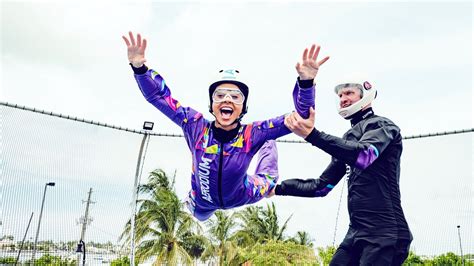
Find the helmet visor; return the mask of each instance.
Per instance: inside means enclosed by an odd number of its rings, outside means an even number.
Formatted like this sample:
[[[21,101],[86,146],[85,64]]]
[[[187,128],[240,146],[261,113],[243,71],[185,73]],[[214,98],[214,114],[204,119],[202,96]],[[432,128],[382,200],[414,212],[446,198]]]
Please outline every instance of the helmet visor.
[[[232,102],[236,104],[243,104],[245,97],[243,93],[238,89],[230,88],[217,88],[214,92],[212,96],[213,103],[214,102],[219,103],[221,102],[228,101]]]

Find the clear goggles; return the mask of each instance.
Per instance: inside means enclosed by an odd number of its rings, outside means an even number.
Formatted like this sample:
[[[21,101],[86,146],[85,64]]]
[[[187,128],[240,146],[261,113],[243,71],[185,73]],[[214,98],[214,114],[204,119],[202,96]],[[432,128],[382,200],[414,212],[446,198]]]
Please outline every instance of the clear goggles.
[[[238,89],[230,88],[217,88],[214,92],[212,96],[212,98],[213,102],[220,103],[225,101],[229,101],[234,103],[237,104],[243,104],[245,97],[242,92]]]

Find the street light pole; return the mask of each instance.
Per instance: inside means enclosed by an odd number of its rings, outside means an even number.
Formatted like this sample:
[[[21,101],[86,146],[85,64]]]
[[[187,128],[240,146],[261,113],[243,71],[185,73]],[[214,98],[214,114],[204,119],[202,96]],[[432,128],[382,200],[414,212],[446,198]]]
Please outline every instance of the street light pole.
[[[130,241],[130,265],[135,265],[134,260],[135,262],[135,227],[136,217],[137,201],[138,193],[139,177],[141,176],[141,172],[143,164],[144,156],[144,150],[145,144],[149,139],[149,135],[148,131],[152,131],[154,123],[145,121],[143,125],[143,128],[145,131],[141,144],[138,157],[134,185],[132,196],[132,210],[131,219],[130,224],[131,222]]]
[[[39,234],[40,227],[42,216],[45,199],[46,191],[48,186],[55,186],[55,183],[53,182],[48,182],[50,183],[46,183],[45,186],[43,195],[41,208],[38,222],[34,246],[32,257],[32,261],[33,265],[35,262],[35,258],[37,247],[37,242]]]

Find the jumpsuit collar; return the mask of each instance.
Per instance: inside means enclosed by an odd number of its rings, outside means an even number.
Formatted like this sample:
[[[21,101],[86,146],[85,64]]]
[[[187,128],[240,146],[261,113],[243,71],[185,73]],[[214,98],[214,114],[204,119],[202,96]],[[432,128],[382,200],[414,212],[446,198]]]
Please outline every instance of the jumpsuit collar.
[[[374,115],[374,113],[371,106],[369,108],[360,111],[353,116],[350,121],[351,122],[351,126],[353,126],[360,122],[361,121],[373,115]]]
[[[226,143],[229,142],[234,139],[237,135],[241,126],[240,122],[237,123],[237,127],[229,131],[224,130],[215,126],[215,121],[213,121],[211,125],[211,130],[212,130],[214,134],[213,134],[215,139],[222,143]]]

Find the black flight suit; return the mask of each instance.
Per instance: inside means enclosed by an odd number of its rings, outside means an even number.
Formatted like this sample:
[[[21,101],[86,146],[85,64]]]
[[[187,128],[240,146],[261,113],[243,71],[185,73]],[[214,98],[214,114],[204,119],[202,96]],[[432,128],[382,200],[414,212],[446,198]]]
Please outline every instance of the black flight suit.
[[[407,257],[412,237],[401,206],[399,181],[400,173],[400,159],[402,151],[402,137],[399,129],[391,120],[374,114],[371,108],[356,113],[351,120],[352,128],[344,134],[343,138],[339,138],[314,129],[306,139],[311,144],[331,155],[332,159],[330,164],[318,179],[292,179],[283,181],[275,190],[275,195],[287,195],[305,197],[314,197],[325,196],[342,178],[346,172],[346,163],[351,169],[348,180],[348,208],[350,219],[349,229],[343,241],[338,248],[332,260],[330,265],[401,265]]]

